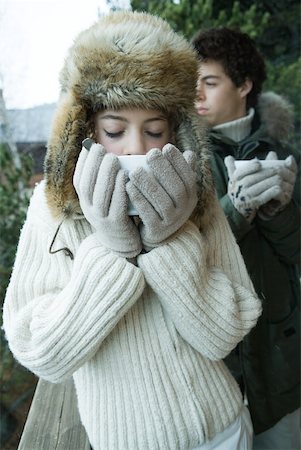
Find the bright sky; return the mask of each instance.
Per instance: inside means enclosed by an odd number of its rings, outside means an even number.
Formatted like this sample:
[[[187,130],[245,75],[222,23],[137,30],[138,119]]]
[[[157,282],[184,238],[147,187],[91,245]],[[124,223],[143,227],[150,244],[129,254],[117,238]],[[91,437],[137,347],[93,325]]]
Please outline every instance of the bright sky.
[[[67,50],[72,44],[74,37],[81,31],[96,21],[99,13],[104,14],[110,10],[105,0],[0,0],[0,86],[3,90],[7,109],[22,108],[27,108],[45,103],[52,103],[57,100],[59,92],[58,76]]]

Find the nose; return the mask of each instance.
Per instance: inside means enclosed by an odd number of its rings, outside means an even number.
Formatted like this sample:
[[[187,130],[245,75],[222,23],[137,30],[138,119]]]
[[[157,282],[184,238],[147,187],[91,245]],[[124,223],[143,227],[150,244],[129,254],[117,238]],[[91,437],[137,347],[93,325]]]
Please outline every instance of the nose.
[[[147,150],[146,148],[145,139],[143,135],[139,133],[133,133],[129,138],[126,143],[123,150],[123,154],[128,155],[142,155],[146,154]]]
[[[204,100],[205,98],[205,92],[201,85],[198,85],[197,88],[197,99],[200,100]]]

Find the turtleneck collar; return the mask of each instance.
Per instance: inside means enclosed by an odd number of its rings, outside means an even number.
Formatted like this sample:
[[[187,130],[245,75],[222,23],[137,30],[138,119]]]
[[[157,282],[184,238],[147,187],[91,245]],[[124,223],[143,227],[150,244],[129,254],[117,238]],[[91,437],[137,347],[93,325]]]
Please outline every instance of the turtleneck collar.
[[[231,139],[236,142],[238,142],[242,140],[250,134],[252,121],[255,113],[254,109],[251,107],[247,115],[241,118],[215,126],[212,129],[219,132],[223,135]]]

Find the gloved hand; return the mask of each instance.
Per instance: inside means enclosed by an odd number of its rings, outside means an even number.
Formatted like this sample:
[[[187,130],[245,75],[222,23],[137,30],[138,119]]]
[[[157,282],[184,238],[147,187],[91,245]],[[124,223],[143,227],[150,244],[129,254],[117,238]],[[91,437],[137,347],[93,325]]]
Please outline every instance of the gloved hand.
[[[73,180],[74,186],[77,193],[82,211],[86,218],[96,231],[101,243],[106,247],[110,249],[117,254],[127,258],[131,258],[137,256],[141,251],[142,245],[138,229],[127,213],[127,208],[128,200],[125,188],[127,177],[126,173],[120,169],[120,165],[117,156],[106,152],[104,148],[99,144],[93,144],[89,150],[83,146],[77,162]]]
[[[151,169],[151,172],[147,172],[143,169],[139,168],[133,171],[130,176],[130,180],[126,186],[127,192],[141,219],[140,227],[140,233],[144,249],[149,250],[160,245],[162,243],[180,228],[189,218],[193,211],[197,203],[197,192],[195,167],[196,161],[196,156],[192,151],[187,151],[182,154],[177,148],[170,144],[168,144],[163,147],[162,151],[158,149],[152,149],[147,154],[147,162]]]
[[[249,223],[255,218],[257,211],[261,206],[267,203],[274,198],[281,194],[281,189],[279,181],[280,177],[277,173],[276,168],[261,168],[260,160],[256,159],[250,160],[248,165],[238,168],[235,167],[235,159],[231,156],[227,156],[224,161],[227,168],[229,177],[228,188],[228,194],[234,206],[240,214],[244,216]]]
[[[280,194],[261,207],[260,208],[258,213],[260,218],[266,219],[270,218],[276,215],[284,209],[288,204],[291,200],[296,179],[297,175],[297,165],[294,157],[291,155],[285,159],[284,165],[278,166],[276,167],[277,173],[280,177],[279,178]],[[278,157],[276,153],[271,151],[267,154],[266,160],[278,160]]]

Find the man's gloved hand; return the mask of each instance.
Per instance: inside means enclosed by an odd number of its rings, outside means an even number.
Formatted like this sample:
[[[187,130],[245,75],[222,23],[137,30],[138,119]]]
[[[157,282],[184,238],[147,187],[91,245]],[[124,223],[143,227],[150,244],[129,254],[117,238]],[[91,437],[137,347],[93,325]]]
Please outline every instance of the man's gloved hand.
[[[77,193],[82,211],[86,218],[96,231],[101,243],[115,253],[123,257],[130,258],[137,256],[141,251],[142,245],[138,229],[127,213],[127,208],[128,200],[125,185],[127,181],[126,173],[120,169],[119,159],[115,155],[106,153],[104,148],[99,144],[93,144],[89,150],[83,146],[76,167],[73,180],[74,186]],[[88,146],[84,140],[84,145]]]
[[[196,162],[196,156],[192,151],[187,151],[182,154],[175,146],[168,144],[163,147],[162,151],[158,149],[152,149],[147,154],[147,162],[151,169],[151,172],[147,172],[141,168],[136,169],[131,173],[129,182],[127,183],[126,188],[131,201],[137,210],[141,220],[140,227],[140,233],[144,249],[149,250],[158,246],[162,243],[174,233],[188,220],[194,209],[197,203],[197,197],[196,174],[194,170]]]
[[[261,206],[267,203],[274,198],[281,194],[281,189],[279,181],[280,177],[277,173],[275,168],[261,168],[260,160],[256,159],[250,160],[248,165],[237,168],[235,166],[235,159],[231,156],[227,156],[224,161],[227,168],[229,177],[228,190],[228,194],[234,206],[240,214],[244,216],[249,223],[255,218],[257,211]]]
[[[283,210],[284,210],[291,200],[297,175],[297,165],[294,157],[291,155],[284,160],[284,165],[278,166],[276,167],[277,173],[279,177],[280,194],[276,196],[266,204],[260,207],[258,212],[259,216],[264,219],[268,219],[276,215]],[[266,160],[278,160],[278,157],[276,153],[271,151],[267,154]]]

